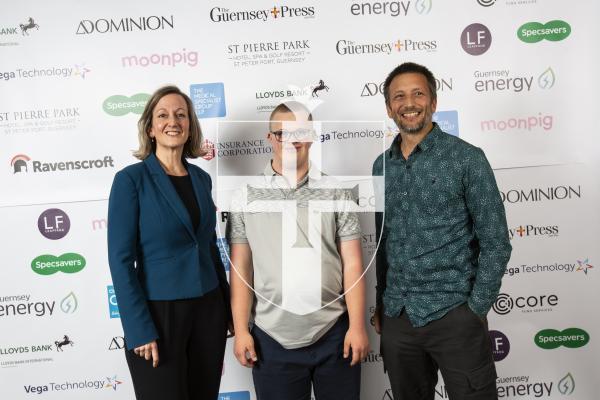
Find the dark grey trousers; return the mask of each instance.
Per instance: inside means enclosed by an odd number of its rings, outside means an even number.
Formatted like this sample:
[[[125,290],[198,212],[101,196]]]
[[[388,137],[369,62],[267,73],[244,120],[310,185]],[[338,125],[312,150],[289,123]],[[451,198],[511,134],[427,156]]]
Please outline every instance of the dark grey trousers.
[[[394,400],[433,400],[439,369],[442,375],[449,400],[496,400],[496,373],[486,321],[477,316],[467,305],[463,304],[453,309],[440,319],[419,328],[413,328],[404,310],[398,318],[383,317],[381,341],[381,351],[388,374],[393,394]]]

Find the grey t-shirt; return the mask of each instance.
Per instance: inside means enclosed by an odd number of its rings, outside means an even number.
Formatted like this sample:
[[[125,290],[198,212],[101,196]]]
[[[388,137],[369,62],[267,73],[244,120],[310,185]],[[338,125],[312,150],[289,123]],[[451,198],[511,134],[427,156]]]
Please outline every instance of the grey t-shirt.
[[[315,342],[326,333],[346,310],[343,294],[342,262],[336,242],[359,239],[361,234],[359,221],[356,213],[345,210],[344,201],[354,201],[350,190],[337,188],[330,185],[319,185],[323,180],[321,174],[312,164],[307,175],[295,188],[280,185],[282,177],[276,174],[269,163],[264,171],[264,181],[260,188],[247,186],[234,195],[226,229],[228,240],[232,243],[248,243],[252,252],[253,276],[253,286],[255,293],[253,312],[254,323],[287,349],[305,347]],[[284,221],[282,212],[271,207],[267,204],[292,205],[295,217]],[[320,285],[320,299],[302,292],[304,286],[313,286]],[[320,249],[320,267],[301,255],[313,256],[316,249]],[[293,236],[293,246],[284,247],[286,240]],[[308,298],[312,306],[301,307],[303,299]],[[320,229],[314,228],[320,216]],[[332,212],[332,200],[338,200]],[[252,207],[258,204],[263,207]]]

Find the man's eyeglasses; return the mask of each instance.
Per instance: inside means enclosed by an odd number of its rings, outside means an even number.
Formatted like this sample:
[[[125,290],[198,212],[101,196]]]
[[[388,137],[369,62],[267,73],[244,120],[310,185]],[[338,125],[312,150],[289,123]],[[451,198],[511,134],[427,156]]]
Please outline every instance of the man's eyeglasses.
[[[315,129],[298,129],[293,131],[284,129],[284,130],[271,131],[270,133],[273,134],[278,142],[301,142],[312,141],[317,139],[317,135]]]

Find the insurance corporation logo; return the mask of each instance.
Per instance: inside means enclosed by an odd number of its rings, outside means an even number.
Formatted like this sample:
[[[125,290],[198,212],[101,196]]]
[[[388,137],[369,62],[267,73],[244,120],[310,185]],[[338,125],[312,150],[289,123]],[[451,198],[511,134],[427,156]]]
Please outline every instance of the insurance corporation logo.
[[[507,336],[503,333],[499,331],[495,330],[489,330],[489,334],[491,342],[492,348],[493,357],[495,362],[499,362],[507,357],[510,351],[510,342]]]
[[[495,312],[500,315],[506,315],[512,311],[517,310],[526,313],[548,312],[553,311],[554,307],[558,306],[559,302],[559,297],[555,294],[529,295],[514,297],[506,293],[500,293],[492,307]]]
[[[560,20],[553,20],[544,24],[537,22],[528,22],[519,27],[517,31],[517,37],[522,41],[526,43],[536,43],[544,40],[552,41],[554,42],[563,40],[569,36],[571,32],[571,27],[567,22]]]
[[[103,18],[92,20],[86,19],[80,20],[76,28],[75,35],[81,35],[103,34],[120,33],[139,32],[150,31],[161,31],[174,29],[174,19],[173,15],[162,16],[156,15],[143,16],[116,18]]]
[[[269,65],[277,65],[295,63],[303,63],[311,54],[311,43],[309,39],[296,39],[294,40],[286,40],[255,42],[240,42],[228,44],[226,53],[227,57],[231,62],[233,67],[251,67]]]
[[[216,153],[214,142],[208,139],[204,139],[204,140],[201,147],[202,149],[205,153],[202,157],[204,159],[208,161],[212,160],[215,157]]]
[[[84,257],[76,253],[66,253],[59,256],[49,255],[41,255],[35,258],[31,262],[31,267],[34,272],[40,275],[52,275],[58,272],[69,274],[80,272],[86,265],[86,261]]]
[[[158,52],[148,53],[141,55],[131,55],[121,57],[121,66],[124,68],[144,68],[156,66],[175,68],[183,66],[194,67],[198,66],[199,54],[197,51],[189,50],[182,48],[181,50],[168,52]]]
[[[194,84],[190,85],[190,97],[193,103],[196,114],[198,118],[207,118],[222,117],[226,116],[226,109],[224,85],[221,81],[214,83],[210,83]]]
[[[62,238],[68,234],[71,225],[69,217],[63,210],[54,208],[43,211],[38,218],[38,228],[41,234],[45,237],[52,240],[57,240]]]
[[[438,44],[437,40],[424,40],[399,38],[391,41],[369,42],[364,43],[346,39],[338,40],[335,47],[337,54],[342,56],[382,54],[388,55],[409,52],[435,52],[438,48]]]
[[[13,174],[24,173],[49,173],[67,171],[72,171],[109,168],[114,168],[114,162],[112,156],[108,155],[98,159],[71,160],[53,161],[48,162],[46,161],[33,160],[28,156],[24,154],[18,154],[11,159],[10,164],[13,170]]]
[[[419,15],[426,15],[431,12],[433,4],[433,0],[420,0],[412,1],[408,0],[402,1],[375,1],[353,0],[349,9],[351,16],[369,16],[373,15],[377,16],[400,17],[405,17],[412,13],[415,13]]]
[[[571,349],[583,347],[590,341],[590,335],[584,330],[580,328],[572,327],[562,330],[562,331],[554,329],[544,329],[535,334],[534,341],[537,346],[543,349],[549,350],[556,349],[562,346]]]
[[[484,25],[480,23],[474,23],[467,26],[463,31],[460,38],[461,45],[464,51],[471,55],[477,56],[483,54],[489,50],[492,42],[492,36],[490,30]]]
[[[564,201],[581,199],[582,195],[582,190],[581,185],[556,185],[556,186],[525,188],[518,188],[502,189],[500,192],[503,203],[516,204],[545,202],[566,200]]]
[[[131,113],[141,115],[150,97],[150,95],[146,93],[138,93],[131,96],[119,95],[113,95],[104,100],[102,107],[106,113],[112,116],[123,116]]]
[[[271,8],[265,9],[233,9],[221,7],[213,7],[209,13],[209,17],[212,22],[219,23],[252,22],[264,22],[278,20],[291,20],[299,18],[306,19],[314,18],[316,14],[314,6],[293,7],[285,5],[278,6],[276,5]]]

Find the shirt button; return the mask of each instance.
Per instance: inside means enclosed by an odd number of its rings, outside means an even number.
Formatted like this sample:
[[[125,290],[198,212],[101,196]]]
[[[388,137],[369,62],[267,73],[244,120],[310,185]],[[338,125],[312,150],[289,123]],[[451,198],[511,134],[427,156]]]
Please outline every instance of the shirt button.
[[[405,191],[401,193],[403,194],[402,195],[406,196],[407,194],[407,192]]]

